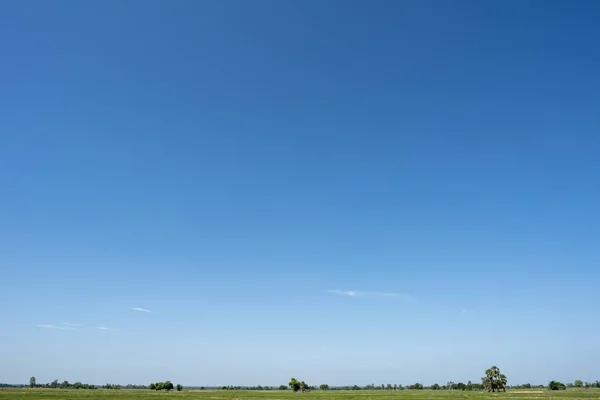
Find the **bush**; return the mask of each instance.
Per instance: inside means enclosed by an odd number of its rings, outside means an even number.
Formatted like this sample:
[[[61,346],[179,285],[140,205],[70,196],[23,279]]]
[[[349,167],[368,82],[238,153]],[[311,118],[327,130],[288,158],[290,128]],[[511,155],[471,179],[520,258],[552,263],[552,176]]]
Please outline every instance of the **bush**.
[[[562,382],[554,381],[550,381],[550,382],[548,385],[548,389],[551,390],[566,390],[566,386]]]

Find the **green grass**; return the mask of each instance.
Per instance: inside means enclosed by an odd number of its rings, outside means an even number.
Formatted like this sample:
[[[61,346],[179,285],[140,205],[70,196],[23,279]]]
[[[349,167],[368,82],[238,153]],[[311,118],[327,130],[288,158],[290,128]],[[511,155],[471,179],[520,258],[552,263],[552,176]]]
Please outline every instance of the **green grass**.
[[[294,393],[290,391],[200,391],[166,392],[159,392],[147,390],[67,390],[45,389],[2,389],[0,393],[0,400],[68,400],[72,399],[95,400],[150,400],[154,399],[191,400],[314,400],[322,399],[331,400],[479,400],[553,399],[571,400],[600,400],[600,390],[594,389],[585,390],[573,389],[565,391],[527,390],[518,390],[501,393],[468,392],[458,391],[438,391],[424,390],[402,391],[317,391],[306,393]]]

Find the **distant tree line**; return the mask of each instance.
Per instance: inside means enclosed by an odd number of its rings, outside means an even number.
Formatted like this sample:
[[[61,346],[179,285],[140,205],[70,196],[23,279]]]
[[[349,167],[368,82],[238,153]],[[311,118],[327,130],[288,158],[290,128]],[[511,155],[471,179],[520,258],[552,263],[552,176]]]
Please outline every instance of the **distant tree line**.
[[[49,383],[43,384],[38,384],[35,377],[33,376],[30,378],[29,385],[30,388],[41,388],[64,389],[97,389],[97,386],[92,384],[88,384],[80,382],[70,383],[66,380],[60,383],[57,379]]]
[[[259,385],[255,386],[236,386],[231,385],[227,386],[221,386],[220,389],[223,390],[234,390],[255,391],[259,391],[282,390],[286,390],[289,388],[288,387],[284,385],[280,385],[279,387],[271,386],[266,385],[266,386]],[[199,390],[205,390],[205,387],[200,387]]]
[[[402,390],[422,390],[426,389],[433,390],[486,391],[492,392],[503,391],[507,389],[534,389],[565,390],[569,388],[600,388],[600,381],[590,382],[584,382],[580,380],[565,384],[561,382],[553,380],[546,386],[527,383],[519,385],[508,386],[506,376],[500,373],[499,367],[493,366],[487,369],[481,383],[474,383],[470,381],[466,383],[449,381],[444,386],[436,383],[427,387],[418,382],[410,385],[394,384],[389,383],[380,385],[370,384],[362,387],[357,385],[347,386],[331,387],[327,384],[322,384],[318,387],[309,385],[295,378],[291,378],[289,383],[278,387],[270,386],[222,386],[220,390],[255,390],[259,391],[270,390],[291,390],[297,392],[304,392],[314,390],[391,390],[395,391]],[[57,379],[49,383],[38,384],[36,378],[32,376],[29,381],[29,385],[0,383],[0,388],[21,388],[25,387],[36,388],[67,389],[104,389],[109,390],[132,389],[147,389],[160,391],[183,390],[183,386],[179,384],[175,386],[171,381],[151,383],[150,385],[121,385],[108,383],[100,386],[78,382],[70,383],[66,380],[60,383]],[[196,389],[205,390],[205,387],[187,387]]]
[[[147,389],[147,386],[143,385],[138,385],[132,384],[124,385],[114,384],[108,383],[104,385],[97,385],[78,382],[71,383],[66,380],[60,383],[57,379],[49,383],[42,384],[38,384],[36,379],[33,375],[29,381],[29,385],[20,385],[20,387],[38,388],[59,389],[104,389],[109,390],[132,389]]]
[[[174,385],[171,381],[164,381],[166,382],[161,382],[151,383],[148,387],[148,389],[152,390],[161,391],[161,390],[168,391],[175,389],[178,391],[182,391],[184,387],[180,384],[179,384],[175,386]]]

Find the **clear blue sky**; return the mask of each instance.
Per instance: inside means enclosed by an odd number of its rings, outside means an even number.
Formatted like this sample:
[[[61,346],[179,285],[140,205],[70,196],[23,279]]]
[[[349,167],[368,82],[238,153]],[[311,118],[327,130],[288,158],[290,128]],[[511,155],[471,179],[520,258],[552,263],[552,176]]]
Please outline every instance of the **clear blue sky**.
[[[589,1],[218,1],[4,1],[0,3],[0,224],[0,381],[25,382],[32,375],[45,382],[56,378],[95,383],[145,383],[162,379],[201,385],[286,383],[292,375],[311,384],[425,383],[479,380],[485,368],[496,363],[513,383],[597,378],[599,321],[600,153],[600,3]]]

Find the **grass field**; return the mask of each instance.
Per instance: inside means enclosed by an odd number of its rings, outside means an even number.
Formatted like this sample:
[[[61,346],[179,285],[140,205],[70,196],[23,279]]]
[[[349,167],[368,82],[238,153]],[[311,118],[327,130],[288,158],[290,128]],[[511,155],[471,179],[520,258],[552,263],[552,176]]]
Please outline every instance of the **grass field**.
[[[147,390],[66,390],[44,389],[2,389],[0,393],[0,400],[40,399],[55,400],[69,399],[100,400],[170,399],[220,400],[289,400],[293,399],[312,400],[320,399],[333,400],[457,400],[467,399],[480,400],[507,398],[505,399],[571,399],[575,400],[600,399],[600,390],[596,389],[583,390],[573,389],[565,391],[525,390],[517,390],[504,393],[495,393],[452,391],[415,390],[409,391],[316,391],[305,393],[294,393],[289,391],[208,391],[159,392]]]

